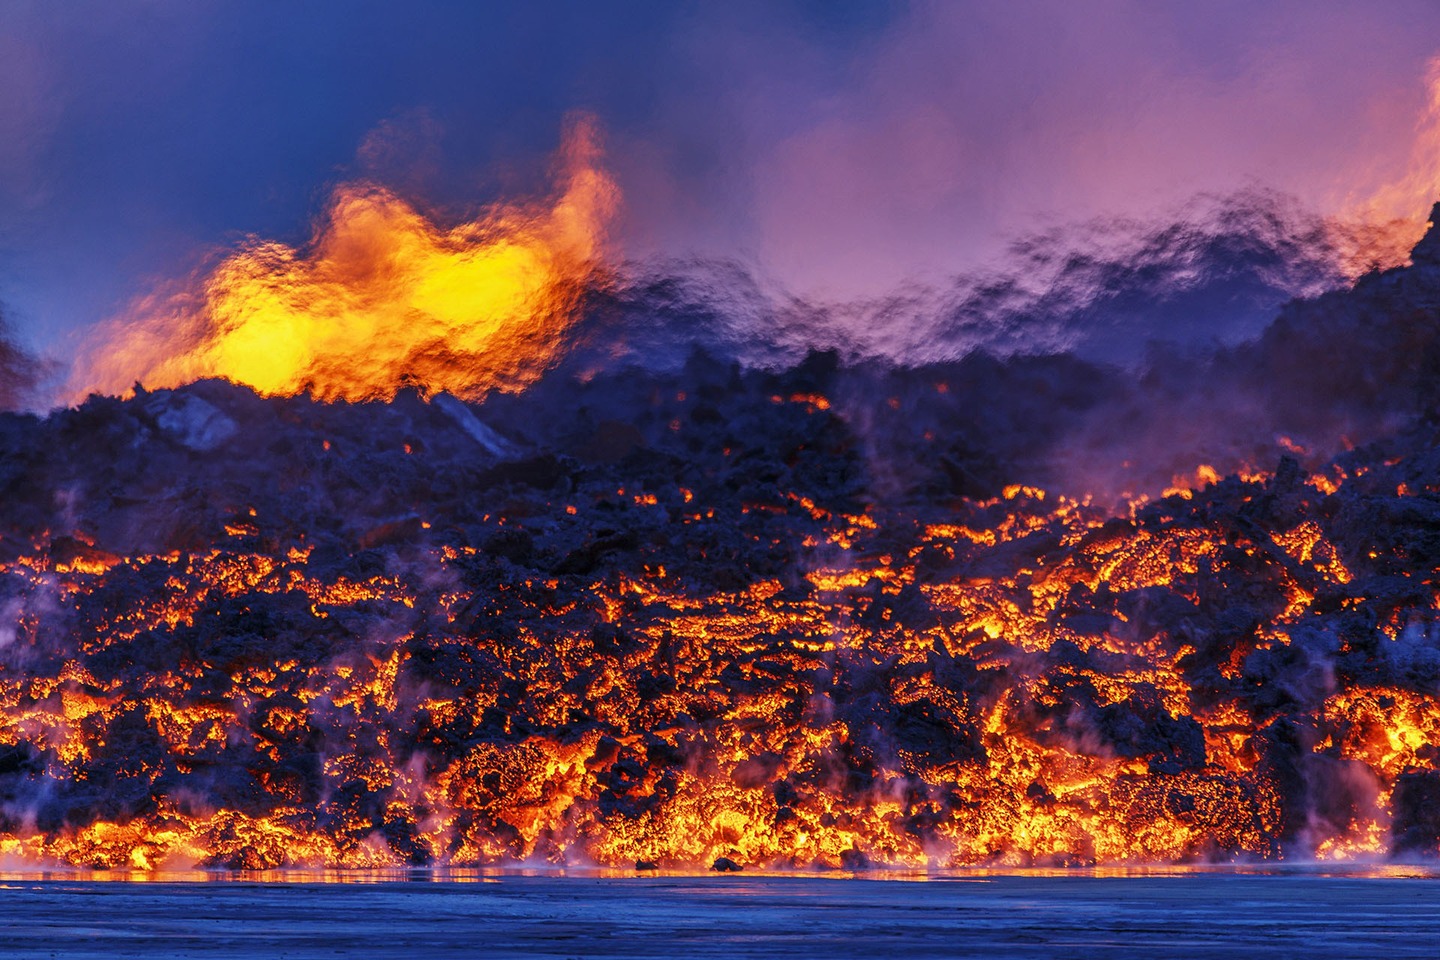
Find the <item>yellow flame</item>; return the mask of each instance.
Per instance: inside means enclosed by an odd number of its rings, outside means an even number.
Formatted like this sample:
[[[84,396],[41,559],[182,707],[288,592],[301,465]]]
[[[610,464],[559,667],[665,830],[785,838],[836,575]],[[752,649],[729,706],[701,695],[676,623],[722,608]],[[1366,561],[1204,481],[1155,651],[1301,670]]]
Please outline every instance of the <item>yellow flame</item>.
[[[356,400],[389,397],[406,384],[472,397],[529,382],[554,361],[583,285],[601,258],[605,226],[618,204],[618,188],[601,167],[597,128],[583,119],[568,128],[561,153],[559,195],[548,205],[506,205],[470,222],[444,229],[384,187],[364,181],[339,185],[311,241],[301,250],[279,242],[254,240],[229,255],[192,286],[177,293],[148,297],[107,327],[100,344],[77,364],[76,399],[92,392],[121,393],[136,383],[162,389],[209,377],[224,378],[272,396],[310,391],[319,398]]]

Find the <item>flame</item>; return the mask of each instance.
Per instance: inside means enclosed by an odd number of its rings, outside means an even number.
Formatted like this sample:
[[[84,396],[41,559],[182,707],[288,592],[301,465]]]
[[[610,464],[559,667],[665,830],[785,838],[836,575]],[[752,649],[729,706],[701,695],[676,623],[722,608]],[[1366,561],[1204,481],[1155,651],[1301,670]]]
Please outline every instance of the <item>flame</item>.
[[[147,297],[107,328],[99,345],[82,357],[74,382],[77,400],[90,392],[120,394],[138,382],[149,388],[175,387],[202,378],[218,377],[249,386],[266,395],[292,395],[306,390],[324,400],[388,398],[406,384],[469,397],[530,382],[556,358],[582,289],[604,252],[604,230],[618,203],[618,188],[600,166],[599,136],[595,123],[583,118],[568,127],[560,156],[559,195],[548,205],[515,204],[494,208],[478,219],[444,229],[385,187],[365,181],[337,186],[310,242],[300,250],[279,242],[254,240],[226,257],[188,289]]]
[[[1345,210],[1330,222],[1330,232],[1337,249],[1342,271],[1353,279],[1372,269],[1400,266],[1408,262],[1411,251],[1424,235],[1428,222],[1424,215],[1440,197],[1440,56],[1428,62],[1425,79],[1426,103],[1416,125],[1416,135],[1405,172],[1367,196],[1349,201]]]

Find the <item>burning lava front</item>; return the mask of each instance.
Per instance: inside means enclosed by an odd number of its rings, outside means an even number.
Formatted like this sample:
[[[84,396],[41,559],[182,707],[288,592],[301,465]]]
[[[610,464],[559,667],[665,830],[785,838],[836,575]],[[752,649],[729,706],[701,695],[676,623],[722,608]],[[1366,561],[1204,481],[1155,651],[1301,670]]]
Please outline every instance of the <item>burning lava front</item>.
[[[22,862],[124,867],[557,863],[780,866],[1072,864],[1433,854],[1440,850],[1440,467],[1432,376],[1440,365],[1440,261],[1433,232],[1405,267],[1289,310],[1259,342],[1216,358],[1203,371],[1212,397],[1249,388],[1268,420],[1237,404],[1220,426],[1266,437],[1152,497],[1085,496],[1079,437],[1109,436],[1104,455],[1170,474],[1154,437],[1195,417],[1160,402],[1174,383],[1132,383],[1072,358],[970,359],[911,370],[847,365],[821,353],[784,372],[748,370],[698,354],[677,374],[629,369],[579,377],[563,366],[470,363],[513,336],[486,327],[447,360],[479,379],[364,380],[358,388],[335,376],[364,373],[312,341],[261,342],[280,316],[320,330],[334,311],[421,334],[401,355],[424,356],[451,313],[420,302],[459,273],[538,256],[564,290],[590,254],[565,225],[589,221],[604,181],[578,173],[538,234],[441,235],[385,195],[344,196],[311,253],[253,248],[215,274],[252,284],[234,296],[216,281],[169,322],[198,334],[177,358],[143,367],[154,389],[0,424],[0,854]],[[550,294],[503,284],[503,317],[550,313]],[[409,237],[424,269],[377,257],[369,229]],[[1373,440],[1334,459],[1290,437],[1338,437],[1343,428]],[[252,350],[279,351],[273,382],[226,364]],[[518,380],[531,387],[474,403],[453,396]],[[352,303],[333,284],[352,267],[366,279]],[[1268,448],[1267,470],[1238,469]]]

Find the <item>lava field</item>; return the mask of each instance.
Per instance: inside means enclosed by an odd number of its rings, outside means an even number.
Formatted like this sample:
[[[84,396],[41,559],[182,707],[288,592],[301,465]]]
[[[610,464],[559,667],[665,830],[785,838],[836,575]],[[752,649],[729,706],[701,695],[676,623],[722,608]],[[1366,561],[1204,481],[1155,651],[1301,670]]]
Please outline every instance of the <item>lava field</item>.
[[[986,357],[901,369],[816,352],[787,369],[750,369],[699,351],[674,370],[617,369],[584,376],[562,364],[523,391],[471,401],[411,389],[370,403],[269,396],[220,380],[88,401],[44,415],[0,415],[0,853],[15,862],[127,868],[541,864],[769,868],[1082,864],[1418,856],[1440,853],[1440,432],[1440,239],[1433,230],[1408,267],[1366,276],[1352,288],[1290,305],[1260,339],[1194,361],[1177,355],[1140,378],[1071,356]]]

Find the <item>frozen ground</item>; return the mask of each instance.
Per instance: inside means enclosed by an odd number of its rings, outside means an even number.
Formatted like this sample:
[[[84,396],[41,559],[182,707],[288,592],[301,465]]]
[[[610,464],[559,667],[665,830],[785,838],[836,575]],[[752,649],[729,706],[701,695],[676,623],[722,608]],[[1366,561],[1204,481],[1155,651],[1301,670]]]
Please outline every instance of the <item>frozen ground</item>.
[[[503,956],[576,957],[816,957],[1157,958],[1435,958],[1440,952],[1440,881],[1430,871],[1390,869],[1379,875],[1325,875],[1312,871],[1260,875],[1234,872],[1137,875],[970,875],[923,881],[756,875],[673,877],[503,875],[462,881],[425,878],[358,883],[260,882],[229,879],[168,882],[115,882],[59,875],[6,877],[0,887],[0,956],[20,958],[278,958],[393,957],[405,959]]]

